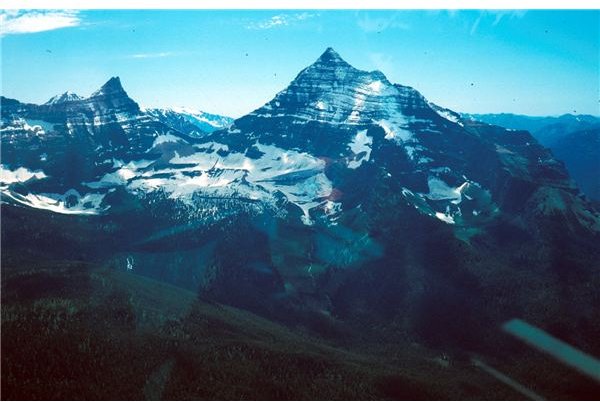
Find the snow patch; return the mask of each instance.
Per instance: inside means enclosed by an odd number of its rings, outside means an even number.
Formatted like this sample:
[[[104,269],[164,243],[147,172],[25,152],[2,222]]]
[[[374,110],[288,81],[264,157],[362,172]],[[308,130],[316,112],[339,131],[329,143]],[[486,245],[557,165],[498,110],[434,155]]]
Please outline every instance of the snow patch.
[[[366,95],[360,92],[356,92],[354,99],[354,105],[352,110],[348,118],[348,122],[352,124],[357,124],[360,120],[360,113],[363,111],[365,103]]]
[[[134,193],[164,192],[167,196],[192,206],[197,205],[196,194],[208,197],[219,197],[253,200],[259,200],[276,208],[283,194],[289,203],[299,207],[302,213],[302,221],[306,224],[312,224],[311,211],[315,208],[323,205],[332,191],[332,184],[324,173],[325,161],[308,154],[292,150],[287,150],[257,142],[253,145],[262,155],[255,160],[239,152],[230,152],[226,145],[211,142],[197,145],[198,152],[185,156],[175,153],[169,162],[172,166],[159,169],[153,168],[144,161],[132,161],[125,165],[122,161],[114,161],[115,171],[104,175],[99,181],[85,184],[92,188],[101,188],[121,186]],[[360,143],[369,142],[365,132],[359,136]],[[216,150],[228,150],[226,156],[214,151]]]
[[[441,200],[450,200],[451,203],[455,204],[459,204],[462,200],[462,192],[469,186],[469,182],[465,182],[457,188],[449,187],[444,181],[436,177],[429,177],[428,181],[429,193],[424,195],[429,199],[434,201]]]
[[[105,174],[99,181],[81,183],[90,188],[96,189],[103,188],[108,188],[120,185],[124,185],[131,179],[132,179],[138,175],[138,169],[143,169],[150,165],[153,161],[145,160],[131,161],[126,164],[121,160],[113,159],[113,168],[119,168],[114,172]]]
[[[357,133],[354,137],[352,141],[348,144],[351,150],[355,155],[354,159],[347,164],[350,169],[355,169],[362,165],[363,162],[369,161],[371,153],[372,147],[373,138],[367,135],[367,130],[362,130]]]
[[[21,204],[29,206],[33,208],[48,210],[54,212],[63,214],[86,215],[96,215],[105,211],[100,206],[105,195],[103,194],[88,194],[82,195],[73,188],[64,194],[51,194],[47,193],[41,194],[35,194],[31,193],[24,195],[12,192],[2,192],[8,197]]]
[[[384,119],[375,122],[383,129],[385,133],[385,139],[398,141],[399,142],[406,142],[412,137],[412,133],[402,127],[406,121],[405,119],[397,119],[393,121]]]
[[[42,120],[25,119],[26,124],[25,124],[24,128],[27,129],[43,133],[50,132],[54,130],[54,123],[49,122]]]
[[[20,167],[14,170],[11,170],[3,165],[0,165],[0,184],[6,185],[16,183],[22,183],[26,182],[30,180],[39,180],[43,179],[47,177],[43,171],[31,171],[24,167]]]
[[[315,106],[316,109],[321,110],[325,110],[327,109],[327,105],[322,100],[318,100]]]
[[[457,124],[461,126],[464,126],[458,114],[455,113],[448,109],[445,109],[434,104],[430,102],[429,104],[430,106],[438,115],[451,122]]]
[[[165,143],[174,142],[174,143],[178,142],[187,143],[186,141],[181,138],[171,134],[162,134],[158,136],[157,136],[154,141],[152,147],[152,148],[156,147],[161,144]]]
[[[435,215],[436,218],[446,223],[451,224],[455,224],[454,218],[451,216],[450,215],[439,212],[436,212]]]
[[[369,89],[371,91],[375,93],[380,93],[384,85],[380,80],[376,80],[367,85],[367,86]]]

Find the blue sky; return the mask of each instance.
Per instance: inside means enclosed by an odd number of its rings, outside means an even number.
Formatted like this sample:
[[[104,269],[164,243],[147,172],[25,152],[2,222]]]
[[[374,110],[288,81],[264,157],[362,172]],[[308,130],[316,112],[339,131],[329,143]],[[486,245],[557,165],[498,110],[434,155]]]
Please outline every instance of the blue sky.
[[[86,97],[112,76],[119,76],[128,94],[143,106],[185,106],[238,117],[253,110],[269,100],[292,80],[300,70],[310,64],[330,45],[347,61],[358,68],[367,70],[380,69],[392,82],[413,86],[431,101],[454,110],[474,113],[507,112],[535,115],[574,113],[600,114],[600,11],[411,11],[278,10],[218,11],[157,11],[97,10],[93,11],[3,13],[1,17],[2,94],[26,102],[43,103],[56,94],[70,90]]]

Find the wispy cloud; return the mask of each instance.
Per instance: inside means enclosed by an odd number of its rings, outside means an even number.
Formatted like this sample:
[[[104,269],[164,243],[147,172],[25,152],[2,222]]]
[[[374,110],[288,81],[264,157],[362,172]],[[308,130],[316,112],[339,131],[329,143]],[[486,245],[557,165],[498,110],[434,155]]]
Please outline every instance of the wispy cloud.
[[[63,28],[79,26],[82,22],[78,11],[64,10],[27,11],[7,10],[0,12],[0,37],[10,35],[34,33],[59,29]]]
[[[410,30],[410,25],[406,23],[399,20],[399,13],[394,13],[389,16],[383,17],[374,17],[368,14],[361,14],[358,16],[357,23],[358,27],[364,32],[369,33],[375,32],[379,32],[390,29]]]
[[[527,12],[527,10],[497,10],[495,11],[490,11],[489,13],[493,15],[495,15],[495,19],[493,23],[492,22],[492,26],[495,26],[499,24],[501,20],[505,17],[507,17],[510,19],[515,19],[515,18],[519,19],[524,17]]]
[[[477,31],[483,19],[488,17],[493,18],[490,26],[495,27],[505,18],[512,19],[519,19],[524,17],[527,11],[525,10],[485,10],[480,12],[477,18],[473,23],[470,30],[470,35],[474,35]]]
[[[140,53],[128,55],[127,58],[138,59],[159,58],[169,57],[175,55],[175,53],[171,52],[158,52],[154,53]]]
[[[388,74],[392,72],[394,64],[394,60],[390,55],[382,53],[369,53],[368,56],[369,60],[374,67],[385,74]]]
[[[480,14],[472,25],[470,31],[470,35],[474,35],[476,32],[478,28],[482,18],[483,18],[483,14]]]
[[[305,13],[289,14],[282,14],[276,15],[268,19],[262,21],[252,22],[246,25],[246,29],[260,30],[271,29],[286,26],[292,25],[309,19],[318,16],[315,14],[304,12]]]

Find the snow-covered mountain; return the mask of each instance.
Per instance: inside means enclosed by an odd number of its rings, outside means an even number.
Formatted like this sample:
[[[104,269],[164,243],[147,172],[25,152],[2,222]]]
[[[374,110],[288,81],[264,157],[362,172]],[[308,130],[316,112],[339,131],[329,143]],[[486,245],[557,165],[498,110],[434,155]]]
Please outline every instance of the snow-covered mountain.
[[[217,130],[226,128],[230,126],[234,119],[229,117],[209,113],[184,107],[175,107],[171,108],[146,108],[145,112],[167,125],[181,132],[192,136],[201,137],[208,133],[211,133]]]
[[[166,198],[196,216],[214,215],[219,207],[206,204],[205,199],[236,201],[258,211],[269,209],[280,215],[299,215],[306,225],[321,219],[331,225],[342,210],[353,209],[353,203],[339,195],[339,190],[353,181],[353,176],[368,168],[399,185],[405,202],[442,223],[464,227],[478,227],[505,213],[547,213],[556,209],[589,228],[599,228],[595,216],[575,195],[577,190],[562,166],[526,132],[505,130],[462,119],[458,114],[430,103],[416,89],[390,83],[383,73],[360,71],[347,63],[330,47],[311,65],[299,73],[289,86],[262,107],[232,123],[226,118],[173,110],[142,110],[124,91],[118,78],[113,78],[87,99],[67,93],[43,105],[27,105],[3,98],[4,172],[24,169],[45,176],[36,186],[40,188],[53,187],[53,192],[15,194],[11,184],[4,190],[10,199],[33,206],[59,210],[48,205],[61,205],[63,212],[109,213],[111,205],[105,197],[119,187],[142,199]],[[183,123],[196,125],[200,121],[215,127],[221,125],[230,126],[199,137],[199,132],[190,131]],[[78,202],[62,201],[67,193],[77,194]],[[566,201],[559,204],[553,201],[557,197]]]
[[[105,203],[101,204],[111,187],[108,182],[114,183],[117,177],[123,183],[130,179],[122,166],[141,166],[165,164],[174,154],[173,148],[181,148],[178,155],[184,156],[190,153],[191,147],[187,141],[199,134],[198,127],[194,125],[190,132],[181,132],[186,128],[172,119],[163,121],[155,116],[156,110],[149,112],[141,109],[125,92],[118,77],[113,77],[89,97],[83,98],[69,92],[54,97],[42,105],[23,104],[15,100],[2,98],[3,190],[7,199],[33,207],[64,213],[95,214],[104,213],[111,207]],[[14,172],[29,172],[28,169],[43,171],[44,181],[37,183],[26,180],[11,180],[17,177],[30,177],[26,175],[15,175]],[[194,118],[204,119],[212,125],[227,124],[228,118],[208,114],[198,115]],[[36,186],[44,190],[19,193],[8,188],[18,183],[22,191],[27,186]],[[34,180],[43,176],[33,174]],[[107,182],[98,184],[105,177]],[[67,194],[72,201],[66,202]]]
[[[82,100],[83,98],[72,92],[68,91],[64,93],[63,94],[54,96],[47,101],[46,103],[47,105],[51,105],[69,102],[78,101]]]
[[[502,214],[537,210],[539,205],[526,205],[531,196],[549,199],[555,196],[570,198],[563,212],[586,225],[597,220],[588,220],[589,211],[573,193],[577,192],[562,165],[527,132],[507,130],[462,119],[459,114],[432,104],[413,88],[390,83],[380,71],[369,72],[358,70],[347,63],[332,49],[328,49],[316,62],[298,74],[291,84],[261,108],[239,119],[225,132],[216,132],[207,138],[239,151],[252,148],[254,143],[271,144],[281,148],[299,150],[326,160],[328,167],[326,174],[336,190],[352,183],[360,170],[370,170],[399,185],[405,201],[426,215],[457,226],[478,226]],[[338,195],[329,196],[342,204],[335,210],[349,208],[350,195],[340,201]],[[526,185],[526,196],[519,188]]]

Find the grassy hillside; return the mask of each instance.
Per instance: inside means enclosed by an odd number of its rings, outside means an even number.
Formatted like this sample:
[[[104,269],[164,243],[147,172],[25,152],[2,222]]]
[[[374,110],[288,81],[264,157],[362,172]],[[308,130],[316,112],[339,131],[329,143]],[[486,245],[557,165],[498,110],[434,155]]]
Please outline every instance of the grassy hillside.
[[[240,310],[197,300],[193,293],[138,276],[76,261],[58,261],[46,264],[22,261],[17,265],[3,266],[2,297],[2,399],[358,399],[389,399],[458,398],[462,396],[507,398],[519,396],[469,365],[449,368],[443,360],[417,346],[395,350],[403,354],[384,359],[365,352],[358,353],[337,347],[300,330],[293,330]]]

